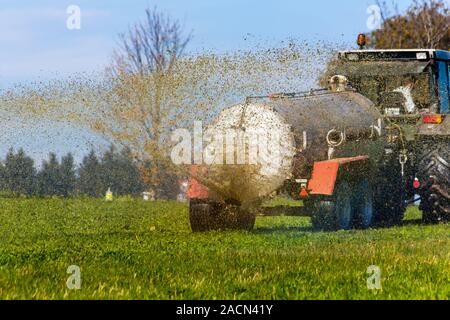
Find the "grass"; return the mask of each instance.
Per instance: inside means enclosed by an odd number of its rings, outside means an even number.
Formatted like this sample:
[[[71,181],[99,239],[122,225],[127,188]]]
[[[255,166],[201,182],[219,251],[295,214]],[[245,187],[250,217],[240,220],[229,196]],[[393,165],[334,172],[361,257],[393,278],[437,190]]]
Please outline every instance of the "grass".
[[[140,200],[118,199],[110,203],[92,199],[0,199],[0,299],[450,299],[450,225],[422,225],[414,220],[421,217],[417,209],[410,209],[404,225],[392,228],[325,233],[312,231],[308,218],[286,217],[259,217],[254,232],[218,232],[195,234],[190,232],[186,205],[169,202],[144,202]],[[382,290],[367,290],[366,270],[371,264],[381,267]],[[69,290],[66,285],[69,265],[78,265],[81,269],[81,290]]]
[[[300,200],[295,200],[289,199],[282,197],[276,197],[278,198],[269,199],[262,204],[263,207],[270,208],[278,206],[286,206],[297,207],[301,207],[303,206],[303,202]]]

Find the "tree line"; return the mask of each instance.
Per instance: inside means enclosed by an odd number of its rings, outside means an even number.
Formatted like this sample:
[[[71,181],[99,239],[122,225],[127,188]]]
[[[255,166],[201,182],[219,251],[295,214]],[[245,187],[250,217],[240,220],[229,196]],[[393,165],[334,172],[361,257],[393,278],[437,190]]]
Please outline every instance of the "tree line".
[[[77,166],[71,153],[64,155],[59,160],[55,153],[50,153],[48,159],[43,161],[39,171],[35,166],[34,160],[21,149],[16,152],[11,147],[4,160],[0,162],[0,188],[4,194],[32,196],[58,196],[67,197],[81,195],[93,197],[102,197],[109,188],[116,195],[139,195],[148,188],[141,174],[140,166],[133,158],[129,149],[117,150],[111,146],[107,151],[98,156],[93,150],[83,158],[81,164]],[[178,179],[174,177],[167,177],[163,190],[159,190],[159,196],[165,198],[175,198],[178,191]]]

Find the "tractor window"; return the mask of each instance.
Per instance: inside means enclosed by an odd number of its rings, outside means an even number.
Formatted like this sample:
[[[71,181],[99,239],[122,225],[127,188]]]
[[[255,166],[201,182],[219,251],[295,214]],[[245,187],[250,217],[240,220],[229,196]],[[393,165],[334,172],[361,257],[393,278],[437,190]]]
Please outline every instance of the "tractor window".
[[[398,97],[398,94],[390,94],[393,93],[399,93],[404,97],[405,104],[399,113],[414,113],[420,111],[420,109],[429,108],[431,99],[430,80],[428,73],[421,73],[423,74],[383,77],[363,77],[350,79],[350,84],[359,92],[364,95],[376,104],[387,108],[386,103],[392,101],[392,97]]]
[[[428,74],[424,73],[424,74],[417,75],[413,78],[413,82],[412,95],[417,108],[420,109],[428,108],[431,100],[430,91],[430,80]]]

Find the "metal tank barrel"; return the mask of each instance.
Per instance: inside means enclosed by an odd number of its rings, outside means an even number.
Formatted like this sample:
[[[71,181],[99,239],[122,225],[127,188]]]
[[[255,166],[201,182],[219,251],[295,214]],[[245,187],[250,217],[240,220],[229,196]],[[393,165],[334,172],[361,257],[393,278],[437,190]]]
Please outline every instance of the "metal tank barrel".
[[[383,143],[379,137],[384,134],[382,115],[371,101],[362,95],[352,91],[336,92],[320,91],[312,94],[287,99],[283,98],[272,100],[270,104],[274,111],[281,115],[290,126],[293,133],[297,152],[294,158],[293,173],[294,177],[308,177],[313,162],[339,157],[345,157],[369,154],[375,163],[383,153]]]
[[[383,153],[383,139],[377,139],[384,134],[382,116],[371,101],[358,93],[351,91],[338,92],[318,91],[310,94],[298,95],[282,95],[264,99],[248,100],[243,104],[224,109],[208,128],[212,132],[221,132],[223,137],[233,131],[233,137],[244,137],[245,162],[227,161],[239,159],[236,149],[231,147],[225,142],[233,140],[225,137],[215,145],[216,149],[211,159],[194,177],[209,188],[214,196],[223,200],[234,200],[240,203],[248,203],[266,196],[280,188],[287,179],[308,178],[314,162],[326,160],[330,158],[368,155],[375,164]],[[252,161],[252,146],[248,145],[257,140],[256,161]],[[218,152],[217,144],[222,144],[223,148]],[[231,143],[235,147],[238,143],[236,139]]]

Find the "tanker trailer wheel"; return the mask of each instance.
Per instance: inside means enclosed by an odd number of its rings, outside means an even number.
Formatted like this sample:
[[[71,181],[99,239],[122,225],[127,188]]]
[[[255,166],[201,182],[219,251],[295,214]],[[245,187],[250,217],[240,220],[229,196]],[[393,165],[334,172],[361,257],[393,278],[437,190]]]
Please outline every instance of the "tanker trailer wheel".
[[[195,199],[191,199],[189,205],[189,217],[191,228],[193,232],[204,232],[212,229],[213,222],[213,212],[215,209],[212,203],[208,202],[210,201]]]
[[[335,230],[347,230],[352,227],[353,213],[352,203],[353,203],[352,191],[349,183],[345,180],[336,184],[334,193],[331,197],[313,201],[312,206],[313,206],[312,211],[311,221],[315,229],[330,231]]]
[[[430,139],[423,141],[419,153],[418,172],[417,176],[422,185],[420,190],[421,200],[420,208],[423,212],[423,218],[426,222],[435,223],[444,220],[450,220],[450,153],[449,149],[450,139]]]
[[[256,217],[255,213],[247,209],[243,209],[240,205],[228,204],[222,204],[221,207],[218,218],[216,222],[216,229],[225,230],[245,230],[249,231],[253,229],[255,223]]]
[[[256,214],[250,211],[242,209],[239,205],[227,204],[205,200],[196,200],[190,200],[189,211],[189,215],[192,232],[202,232],[218,230],[252,230],[254,226],[256,218]]]

